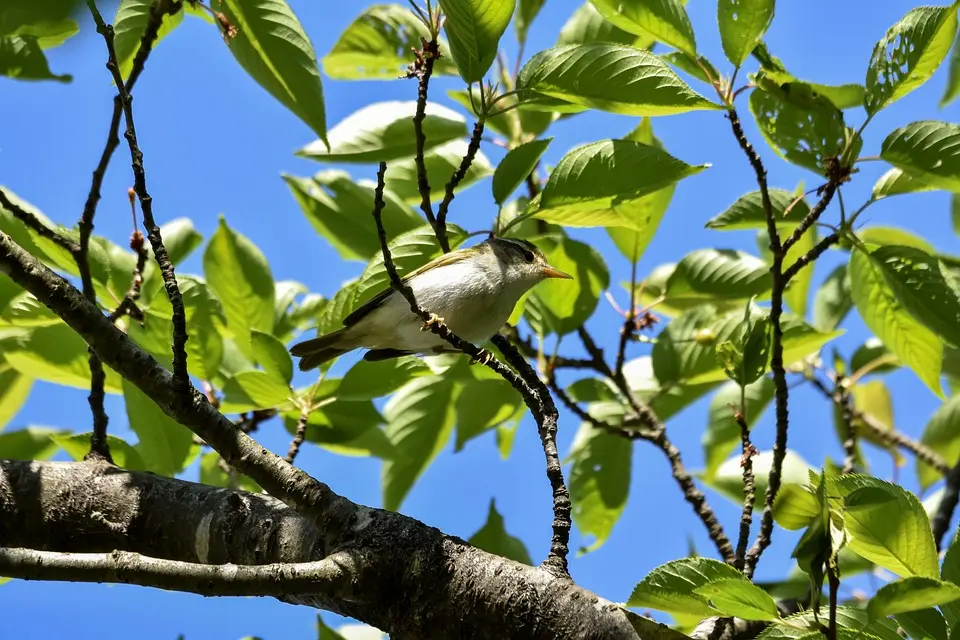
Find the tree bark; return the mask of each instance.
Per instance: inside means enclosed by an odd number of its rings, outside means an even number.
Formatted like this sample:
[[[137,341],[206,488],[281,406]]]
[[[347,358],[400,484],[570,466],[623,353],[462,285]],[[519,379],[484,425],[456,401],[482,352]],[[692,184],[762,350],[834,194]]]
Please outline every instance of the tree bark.
[[[0,461],[0,546],[59,552],[134,552],[156,559],[212,565],[256,565],[311,562],[333,558],[341,575],[324,593],[293,593],[281,582],[265,578],[261,592],[291,603],[306,605],[353,617],[390,632],[394,638],[452,638],[597,639],[642,637],[634,628],[636,616],[601,598],[540,568],[523,565],[476,549],[459,539],[403,515],[356,505],[351,524],[334,542],[314,523],[271,496],[212,487],[118,468],[105,462],[76,462]],[[148,573],[114,580],[171,588]],[[178,588],[217,596],[237,591],[202,584],[203,589]],[[49,578],[49,574],[33,573],[20,562],[19,577]],[[644,620],[647,639],[666,629]],[[14,566],[0,554],[0,575]],[[88,579],[100,581],[102,574],[91,573]]]

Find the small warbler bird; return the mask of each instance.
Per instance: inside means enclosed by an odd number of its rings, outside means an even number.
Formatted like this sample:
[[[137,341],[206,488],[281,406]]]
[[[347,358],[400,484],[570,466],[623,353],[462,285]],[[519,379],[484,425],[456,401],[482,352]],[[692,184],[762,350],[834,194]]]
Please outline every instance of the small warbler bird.
[[[519,300],[531,287],[548,278],[573,278],[548,264],[542,252],[527,240],[491,238],[476,246],[451,252],[437,258],[404,277],[403,281],[410,286],[419,305],[461,338],[475,344],[485,343],[502,328]],[[344,318],[344,328],[294,345],[289,351],[300,358],[299,369],[305,372],[354,349],[366,348],[365,361],[376,361],[414,354],[436,354],[455,350],[443,339],[429,331],[422,319],[412,312],[408,302],[401,293],[389,286]]]

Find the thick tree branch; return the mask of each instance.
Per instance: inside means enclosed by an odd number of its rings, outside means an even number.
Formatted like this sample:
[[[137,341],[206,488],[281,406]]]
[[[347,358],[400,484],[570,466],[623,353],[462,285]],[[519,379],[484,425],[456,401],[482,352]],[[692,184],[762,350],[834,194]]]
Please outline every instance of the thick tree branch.
[[[216,565],[200,564],[153,558],[135,553],[120,551],[99,554],[51,552],[20,548],[0,548],[0,575],[29,580],[124,583],[209,596],[283,596],[313,593],[342,595],[349,591],[350,574],[332,556],[316,562],[289,564],[245,565],[222,564]]]
[[[322,591],[306,579],[297,589],[281,581],[273,583],[275,591],[254,591],[356,618],[390,632],[394,638],[512,638],[527,640],[611,640],[640,638],[627,611],[539,567],[527,566],[483,552],[404,515],[351,504],[350,526],[335,537],[312,519],[303,517],[270,496],[216,488],[138,472],[128,472],[103,463],[73,463],[0,461],[0,546],[29,547],[40,551],[86,553],[133,552],[166,561],[212,565],[271,565],[275,563],[313,563],[329,559],[341,575],[330,575]],[[42,576],[97,581],[114,579],[101,573],[81,575]],[[218,576],[230,571],[258,571],[252,567],[228,568],[210,569]],[[154,584],[184,590],[179,584]],[[11,572],[8,565],[0,569],[0,576]]]
[[[547,472],[554,494],[554,533],[550,554],[545,562],[562,574],[567,575],[567,546],[571,524],[569,494],[565,486],[555,440],[557,418],[558,414],[548,391],[539,392],[528,381],[537,381],[536,376],[518,353],[516,358],[530,371],[531,375],[519,375],[501,362],[491,353],[455,335],[438,317],[419,305],[411,288],[400,277],[393,262],[382,220],[382,211],[385,205],[383,198],[385,182],[386,163],[381,162],[378,169],[373,215],[378,232],[384,264],[392,285],[407,301],[412,312],[422,319],[425,327],[447,342],[455,349],[470,356],[495,372],[511,384],[521,395],[537,422],[547,461]],[[504,338],[507,348],[513,348]]]
[[[97,27],[97,31],[103,36],[108,53],[107,67],[110,71],[116,84],[127,128],[125,134],[130,151],[134,176],[134,187],[140,202],[144,223],[173,311],[172,317],[173,331],[173,383],[176,391],[186,396],[191,388],[187,366],[186,342],[188,338],[184,304],[176,278],[174,267],[162,239],[159,227],[153,216],[152,199],[147,190],[142,151],[138,144],[132,108],[132,98],[122,78],[114,46],[114,36],[113,27],[105,23],[93,0],[86,0]]]

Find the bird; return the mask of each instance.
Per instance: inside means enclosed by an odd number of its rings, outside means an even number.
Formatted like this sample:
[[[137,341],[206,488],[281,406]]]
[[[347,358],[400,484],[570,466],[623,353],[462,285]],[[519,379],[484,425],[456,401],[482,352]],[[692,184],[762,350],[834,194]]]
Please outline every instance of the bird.
[[[401,279],[411,288],[420,307],[432,314],[428,323],[412,312],[406,298],[392,286],[381,291],[347,316],[343,321],[344,327],[333,332],[297,343],[290,348],[291,354],[300,358],[299,370],[308,371],[353,350],[365,348],[364,360],[376,362],[413,354],[429,355],[455,351],[444,339],[425,329],[433,322],[441,322],[462,339],[477,345],[487,342],[504,326],[522,296],[540,282],[550,278],[569,279],[574,277],[550,265],[541,251],[532,242],[522,239],[492,237],[477,245],[447,253],[431,261]]]

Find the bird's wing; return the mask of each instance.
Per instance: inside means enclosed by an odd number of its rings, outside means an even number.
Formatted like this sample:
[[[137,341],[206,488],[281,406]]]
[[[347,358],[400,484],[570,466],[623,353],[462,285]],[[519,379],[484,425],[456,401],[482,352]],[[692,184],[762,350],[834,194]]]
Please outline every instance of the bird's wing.
[[[356,323],[371,312],[382,305],[395,290],[392,286],[388,286],[345,317],[343,322],[344,326],[350,326]],[[461,261],[470,255],[470,251],[459,250],[442,255],[418,268],[401,278],[402,282],[407,283],[418,275],[430,269],[451,265]]]

